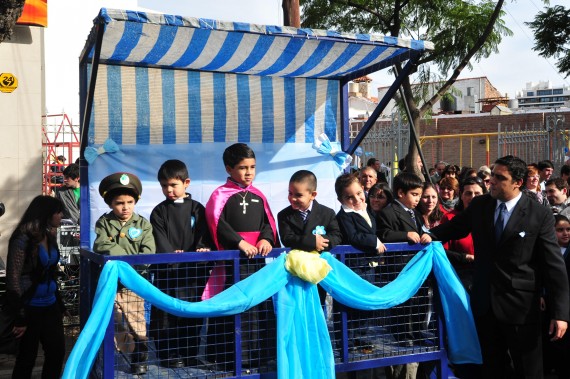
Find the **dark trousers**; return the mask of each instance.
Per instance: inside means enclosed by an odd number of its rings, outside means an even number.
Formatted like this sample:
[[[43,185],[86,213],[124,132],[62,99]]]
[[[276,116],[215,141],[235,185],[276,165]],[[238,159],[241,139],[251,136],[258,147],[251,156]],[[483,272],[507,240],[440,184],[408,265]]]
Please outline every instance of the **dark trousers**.
[[[241,337],[241,359],[243,367],[258,367],[262,366],[272,359],[276,359],[276,344],[275,315],[271,297],[245,312],[240,314],[241,321],[238,327],[235,322],[235,316],[217,317],[209,318],[208,322],[207,343],[207,353],[209,361],[218,363],[230,371],[235,364],[235,336],[238,332]],[[264,266],[263,260],[257,259],[240,259],[240,280],[244,279],[260,269]],[[232,285],[231,280],[233,272],[231,266],[226,266],[226,288]]]
[[[173,355],[178,355],[182,358],[192,358],[197,356],[200,343],[200,332],[203,322],[203,318],[193,318],[179,317],[152,306],[149,333],[154,340],[158,357],[162,361]],[[199,302],[206,283],[209,266],[201,263],[186,263],[174,265],[157,265],[153,268],[155,285],[168,295],[181,300],[193,302]]]
[[[542,349],[541,327],[539,322],[521,325],[513,325],[499,321],[491,310],[486,314],[475,319],[483,358],[483,362],[481,378],[532,378],[538,379],[543,378]],[[512,359],[512,370],[509,364]]]
[[[65,342],[63,328],[62,314],[58,305],[54,304],[46,307],[29,307],[26,309],[28,322],[26,331],[21,338],[19,352],[17,357],[12,375],[12,379],[22,379],[31,378],[38,351],[39,343],[41,343],[44,353],[44,362],[42,372],[42,379],[60,378],[65,355]]]

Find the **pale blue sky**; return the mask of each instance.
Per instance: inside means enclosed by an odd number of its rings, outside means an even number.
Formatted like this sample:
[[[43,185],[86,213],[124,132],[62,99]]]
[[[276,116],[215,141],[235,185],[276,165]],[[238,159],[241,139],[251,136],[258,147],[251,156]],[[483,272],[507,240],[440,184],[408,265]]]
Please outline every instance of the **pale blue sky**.
[[[78,73],[78,59],[92,25],[92,21],[101,7],[141,10],[198,17],[263,24],[282,24],[281,0],[85,0],[57,0],[48,3],[48,27],[45,32],[46,59],[46,107],[48,113],[68,112],[75,124],[79,124]],[[530,30],[524,25],[524,21],[532,21],[535,14],[544,6],[541,0],[518,0],[514,2],[506,0],[506,21],[509,28],[514,32],[514,36],[505,38],[499,48],[501,52],[479,63],[473,63],[474,71],[464,70],[460,78],[487,76],[493,85],[502,93],[507,93],[511,98],[530,81],[551,80],[553,85],[570,84],[570,79],[565,79],[556,71],[553,61],[548,61],[540,57],[531,49],[534,43]],[[392,77],[384,74],[373,75],[375,87],[391,84]],[[569,5],[567,0],[552,0],[551,4]]]

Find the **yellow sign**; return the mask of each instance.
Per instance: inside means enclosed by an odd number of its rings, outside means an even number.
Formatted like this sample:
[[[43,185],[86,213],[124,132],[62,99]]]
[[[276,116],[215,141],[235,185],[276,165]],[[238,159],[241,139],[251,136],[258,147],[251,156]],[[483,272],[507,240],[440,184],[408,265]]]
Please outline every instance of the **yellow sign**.
[[[0,92],[6,93],[10,93],[14,91],[17,87],[18,85],[18,81],[16,77],[12,74],[10,73],[0,73]]]

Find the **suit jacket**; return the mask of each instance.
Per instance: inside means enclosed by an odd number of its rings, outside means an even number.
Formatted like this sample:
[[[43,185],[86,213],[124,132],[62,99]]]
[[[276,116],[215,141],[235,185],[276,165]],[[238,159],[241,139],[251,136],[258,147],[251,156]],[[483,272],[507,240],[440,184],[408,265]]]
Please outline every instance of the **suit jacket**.
[[[324,226],[326,234],[322,236],[329,240],[329,250],[342,243],[342,235],[333,210],[313,200],[312,208],[305,224],[302,218],[299,211],[289,206],[278,213],[278,220],[279,232],[281,241],[284,246],[305,251],[314,251],[316,248],[316,238],[312,231],[318,226]]]
[[[375,232],[376,228],[376,221],[373,213],[368,209],[367,211],[371,221],[372,225],[371,227],[362,216],[354,212],[346,212],[341,208],[336,217],[343,236],[342,242],[352,246],[368,254],[365,256],[370,257],[376,256],[377,237]]]
[[[411,216],[400,204],[393,202],[385,207],[380,213],[378,220],[377,233],[378,236],[382,242],[408,242],[407,233],[411,231],[417,232],[420,236],[425,233],[422,229],[423,223],[423,219],[419,211],[414,208],[415,222]]]
[[[497,201],[487,194],[473,199],[468,208],[448,222],[432,229],[431,232],[443,241],[463,238],[471,231],[473,239],[475,254],[473,283],[471,301],[473,311],[476,316],[481,316],[492,310],[499,321],[519,325],[538,322],[540,312],[539,301],[543,286],[554,300],[551,305],[552,319],[569,321],[569,284],[564,261],[558,246],[554,230],[554,219],[550,210],[523,194],[512,212],[499,241],[495,241],[494,226],[494,215]]]

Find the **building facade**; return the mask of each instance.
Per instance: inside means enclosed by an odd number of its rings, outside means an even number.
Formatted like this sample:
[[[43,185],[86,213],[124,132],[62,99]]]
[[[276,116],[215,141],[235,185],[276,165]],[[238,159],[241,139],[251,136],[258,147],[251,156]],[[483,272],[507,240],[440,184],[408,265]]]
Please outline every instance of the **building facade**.
[[[475,113],[488,112],[493,106],[502,104],[507,96],[503,98],[501,93],[491,84],[487,77],[476,77],[476,78],[457,79],[452,88],[445,97],[436,102],[432,108],[432,114],[462,114],[466,113],[471,114]],[[443,82],[434,82],[420,85],[427,85],[427,92],[428,96],[432,96],[443,84]],[[392,99],[382,114],[385,118],[390,115],[397,104]],[[388,92],[389,87],[378,87],[378,98],[381,99]],[[496,99],[500,102],[491,102],[489,109],[485,109],[486,99]],[[412,89],[417,89],[420,84],[414,84]]]
[[[541,81],[537,83],[533,82],[528,82],[523,90],[517,94],[516,99],[517,99],[519,108],[552,108],[566,106],[570,106],[570,86],[552,86],[551,81]]]

